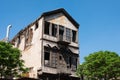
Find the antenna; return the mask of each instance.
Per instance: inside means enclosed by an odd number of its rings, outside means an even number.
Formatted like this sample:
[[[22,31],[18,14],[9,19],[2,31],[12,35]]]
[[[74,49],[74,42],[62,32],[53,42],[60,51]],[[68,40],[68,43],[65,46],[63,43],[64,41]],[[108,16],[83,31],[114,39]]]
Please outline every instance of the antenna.
[[[12,26],[13,25],[9,25],[7,26],[6,37],[6,42],[10,41],[9,40],[9,37],[10,29]]]

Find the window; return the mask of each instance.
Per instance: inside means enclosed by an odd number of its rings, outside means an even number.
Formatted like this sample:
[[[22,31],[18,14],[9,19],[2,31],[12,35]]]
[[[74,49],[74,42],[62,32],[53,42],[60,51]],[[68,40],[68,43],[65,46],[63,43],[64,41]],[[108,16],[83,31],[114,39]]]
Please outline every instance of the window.
[[[35,31],[37,29],[39,24],[38,23],[37,21],[35,24]]]
[[[21,42],[20,36],[18,36],[17,42],[17,46],[18,48]]]
[[[50,64],[50,52],[48,48],[49,47],[44,47],[44,62],[45,66],[49,66]]]
[[[77,68],[77,61],[78,61],[76,57],[76,70]]]
[[[50,58],[50,53],[49,52],[45,52],[45,60],[49,60]]]
[[[72,69],[74,72],[77,68],[77,58],[74,57],[73,60],[72,65],[73,63],[72,67]]]
[[[52,36],[56,37],[57,31],[57,25],[56,24],[52,24]]]
[[[70,68],[69,61],[69,57],[67,56],[66,58],[67,68]]]
[[[29,44],[31,44],[33,36],[33,30],[31,28],[29,31]]]
[[[49,31],[50,23],[45,21],[44,32],[44,34],[48,34],[49,36]]]
[[[59,26],[59,39],[62,40],[63,40],[63,39],[64,35],[63,37],[64,33],[64,27],[63,26]]]
[[[72,41],[75,42],[76,42],[76,31],[72,30]]]
[[[71,68],[72,62],[72,58],[70,56],[66,56],[67,66],[67,68]]]
[[[28,38],[26,38],[25,41],[25,50],[28,46]]]
[[[66,39],[67,41],[71,41],[71,30],[67,28],[66,29]]]
[[[52,60],[51,65],[54,69],[57,65],[57,56],[55,51],[52,51],[51,60]]]
[[[31,45],[33,36],[33,29],[28,29],[25,34],[25,48],[26,48]]]
[[[28,44],[29,40],[28,42],[29,38],[29,31],[28,28],[25,32],[25,50],[28,46]]]
[[[62,56],[59,56],[59,60],[62,60]]]
[[[72,57],[69,57],[69,66],[71,69],[72,63]]]
[[[63,37],[64,31],[64,27],[63,26],[59,26],[59,35],[62,35]]]

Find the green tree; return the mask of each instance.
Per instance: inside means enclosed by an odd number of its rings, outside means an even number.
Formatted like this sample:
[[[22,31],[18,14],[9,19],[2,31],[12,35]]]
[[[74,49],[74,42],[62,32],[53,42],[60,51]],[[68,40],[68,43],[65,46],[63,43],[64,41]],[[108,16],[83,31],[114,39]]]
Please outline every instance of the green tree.
[[[20,75],[20,73],[25,72],[28,70],[24,67],[23,62],[25,61],[21,60],[21,54],[20,50],[16,49],[18,48],[13,48],[11,44],[9,43],[1,42],[0,40],[0,78],[10,78],[15,77]]]
[[[84,73],[87,77],[92,79],[93,80],[98,80],[98,79],[100,80],[102,79],[107,80],[112,79],[117,80],[117,76],[118,78],[120,75],[120,57],[117,53],[108,51],[98,51],[100,52],[95,52],[86,57],[85,58],[85,62],[83,63],[84,65]]]
[[[78,67],[76,72],[77,76],[79,76],[81,80],[84,80],[85,73],[84,72],[84,65],[82,64],[81,63]]]

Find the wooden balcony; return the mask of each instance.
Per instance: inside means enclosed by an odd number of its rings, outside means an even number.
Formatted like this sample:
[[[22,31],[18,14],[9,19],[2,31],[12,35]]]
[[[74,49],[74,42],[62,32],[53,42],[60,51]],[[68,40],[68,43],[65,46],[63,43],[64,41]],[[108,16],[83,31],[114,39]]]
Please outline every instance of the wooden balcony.
[[[71,42],[71,36],[61,35],[58,36],[58,41],[57,42],[61,44],[70,44]]]
[[[57,69],[57,73],[60,74],[72,75],[71,74],[71,70],[69,68],[59,67]]]

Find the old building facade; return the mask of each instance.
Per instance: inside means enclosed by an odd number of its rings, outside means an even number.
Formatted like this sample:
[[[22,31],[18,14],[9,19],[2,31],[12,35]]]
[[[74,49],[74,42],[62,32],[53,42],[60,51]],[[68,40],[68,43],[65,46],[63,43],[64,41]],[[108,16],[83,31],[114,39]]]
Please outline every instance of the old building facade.
[[[26,76],[33,78],[38,78],[41,80],[77,80],[78,78],[75,74],[76,69],[78,64],[79,64],[79,55],[78,36],[78,32],[79,24],[62,8],[60,9],[59,9],[43,13],[40,18],[39,18],[35,21],[29,25],[24,29],[19,32],[11,41],[14,46],[19,48],[21,50],[22,54],[22,58],[25,62],[25,66],[29,68],[30,69],[28,75]]]

